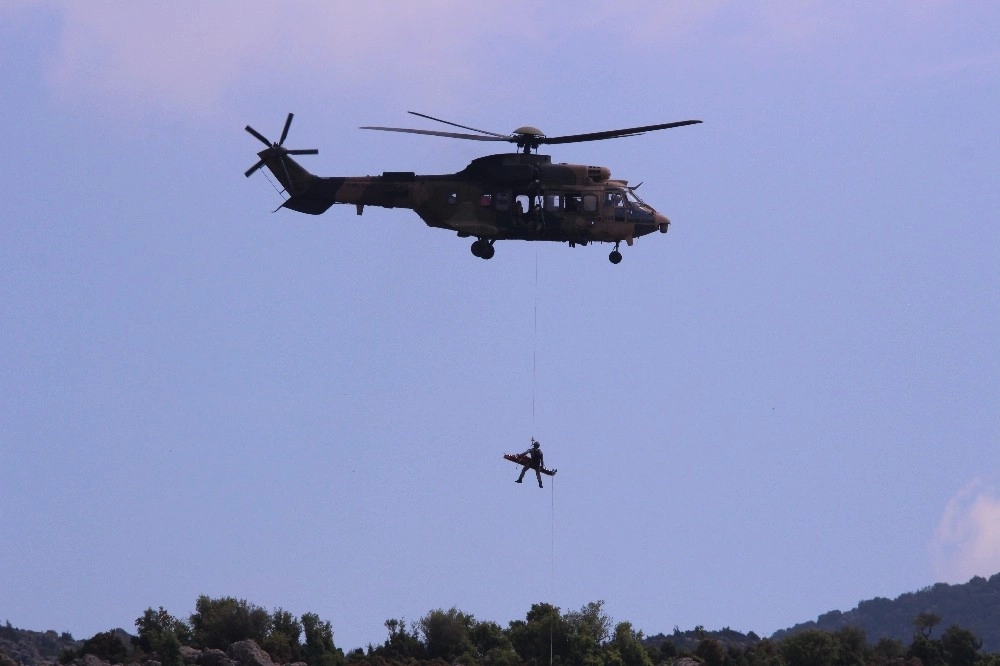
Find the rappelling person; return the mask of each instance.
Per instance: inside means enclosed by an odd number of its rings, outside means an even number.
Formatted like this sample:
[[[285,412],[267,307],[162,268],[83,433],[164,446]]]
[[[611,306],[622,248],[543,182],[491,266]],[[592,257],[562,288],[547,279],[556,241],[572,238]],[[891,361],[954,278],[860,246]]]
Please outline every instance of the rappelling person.
[[[528,469],[534,469],[539,487],[543,487],[540,470],[544,467],[544,457],[539,445],[541,443],[531,438],[532,446],[520,455],[530,457],[530,462],[524,464],[516,483],[522,483],[524,476]]]

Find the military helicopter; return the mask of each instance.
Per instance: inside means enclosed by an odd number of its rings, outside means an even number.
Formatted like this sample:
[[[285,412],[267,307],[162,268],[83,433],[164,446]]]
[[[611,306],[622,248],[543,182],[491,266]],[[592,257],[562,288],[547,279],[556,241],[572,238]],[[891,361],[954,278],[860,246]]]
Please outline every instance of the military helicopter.
[[[621,262],[620,242],[631,246],[635,238],[657,231],[667,233],[670,220],[640,199],[626,180],[612,179],[609,167],[552,163],[550,156],[537,154],[540,146],[635,136],[652,131],[701,123],[691,120],[581,134],[548,137],[535,127],[524,126],[507,135],[469,127],[412,111],[413,115],[469,131],[476,134],[403,128],[366,126],[362,129],[515,144],[519,151],[476,158],[458,173],[442,175],[418,175],[413,172],[385,172],[379,176],[349,177],[322,177],[311,174],[290,156],[319,154],[317,149],[290,149],[283,147],[294,115],[289,112],[278,142],[272,142],[248,125],[245,129],[268,147],[258,153],[259,161],[244,173],[248,177],[265,166],[289,194],[281,207],[318,216],[337,203],[354,205],[359,216],[366,206],[413,209],[428,226],[454,231],[460,237],[475,237],[471,247],[472,255],[486,260],[494,257],[496,240],[511,240],[567,242],[570,247],[598,242],[615,243],[608,259],[614,264]]]

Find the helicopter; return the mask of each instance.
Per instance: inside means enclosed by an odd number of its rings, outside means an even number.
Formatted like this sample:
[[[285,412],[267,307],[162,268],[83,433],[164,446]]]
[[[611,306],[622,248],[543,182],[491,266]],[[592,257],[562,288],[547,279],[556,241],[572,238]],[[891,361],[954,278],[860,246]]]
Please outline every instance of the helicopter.
[[[410,114],[476,133],[465,133],[390,127],[365,126],[359,129],[406,133],[489,142],[515,143],[518,151],[478,157],[455,174],[433,175],[387,171],[378,176],[348,177],[319,177],[309,172],[290,156],[319,154],[317,149],[291,149],[283,147],[295,114],[289,112],[278,142],[272,142],[247,124],[246,131],[267,146],[258,153],[259,161],[244,173],[246,178],[265,166],[283,187],[288,198],[278,207],[313,215],[323,214],[334,204],[353,204],[360,216],[365,206],[412,209],[428,226],[452,231],[462,238],[476,238],[471,246],[472,255],[484,259],[493,258],[497,240],[552,241],[584,246],[598,242],[615,244],[608,258],[614,265],[621,262],[620,242],[632,246],[634,239],[658,231],[666,234],[671,221],[642,200],[626,180],[612,179],[609,167],[553,163],[549,155],[537,154],[540,146],[637,136],[647,132],[701,123],[691,120],[564,136],[547,136],[534,126],[521,126],[510,134],[483,131],[410,110]]]

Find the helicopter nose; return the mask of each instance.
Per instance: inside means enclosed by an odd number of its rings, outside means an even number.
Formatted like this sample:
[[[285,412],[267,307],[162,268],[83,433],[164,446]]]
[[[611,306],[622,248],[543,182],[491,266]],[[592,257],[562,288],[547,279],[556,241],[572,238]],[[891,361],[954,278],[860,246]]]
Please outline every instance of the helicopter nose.
[[[667,233],[670,223],[669,219],[664,215],[660,213],[655,213],[655,223],[658,229],[662,233]]]

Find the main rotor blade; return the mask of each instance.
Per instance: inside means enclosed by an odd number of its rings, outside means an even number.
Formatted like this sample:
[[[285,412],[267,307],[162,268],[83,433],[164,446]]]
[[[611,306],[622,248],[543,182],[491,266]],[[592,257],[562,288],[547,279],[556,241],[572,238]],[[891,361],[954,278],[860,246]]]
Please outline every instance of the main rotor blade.
[[[486,136],[458,133],[444,132],[429,130],[423,130],[403,128],[364,126],[359,129],[409,133],[471,140],[484,141],[502,141],[513,142],[514,138],[503,135]]]
[[[271,142],[258,132],[251,127],[252,126],[247,125],[245,129],[249,133],[255,137],[267,146],[271,148]]]
[[[318,149],[293,149],[291,150],[285,150],[285,154],[294,155],[315,155],[319,153]]]
[[[287,136],[293,117],[293,113],[290,112],[287,117],[286,121],[278,143],[279,146],[282,146]]]
[[[538,143],[557,144],[591,141],[622,137],[633,136],[647,132],[701,123],[701,120],[687,120],[676,122],[606,131],[563,136],[539,138]]]
[[[408,111],[408,113],[417,116],[432,120],[463,129],[474,131],[479,133],[508,139],[508,135],[500,134],[462,125],[413,111]]]

